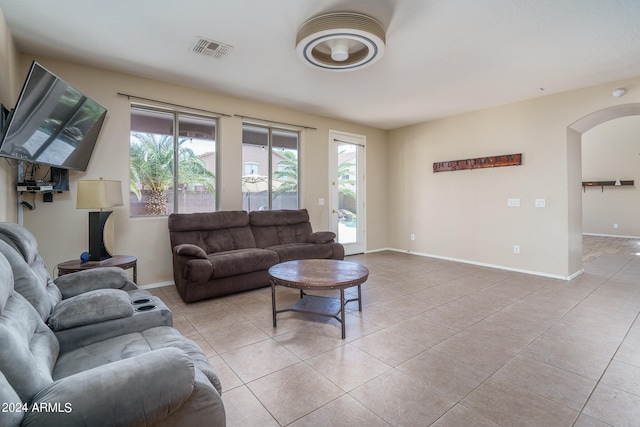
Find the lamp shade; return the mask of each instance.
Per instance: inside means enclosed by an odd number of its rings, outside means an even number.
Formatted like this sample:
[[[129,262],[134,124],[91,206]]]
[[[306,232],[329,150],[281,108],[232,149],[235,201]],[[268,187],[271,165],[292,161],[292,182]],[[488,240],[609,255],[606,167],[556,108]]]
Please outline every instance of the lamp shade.
[[[78,181],[76,209],[101,209],[119,206],[123,206],[122,186],[121,181],[101,180],[82,180]]]

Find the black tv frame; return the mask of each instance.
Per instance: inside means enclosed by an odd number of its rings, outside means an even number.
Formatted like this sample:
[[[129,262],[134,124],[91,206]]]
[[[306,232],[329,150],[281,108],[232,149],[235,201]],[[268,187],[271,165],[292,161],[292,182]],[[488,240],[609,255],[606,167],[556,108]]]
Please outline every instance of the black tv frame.
[[[0,156],[21,161],[64,169],[86,171],[96,145],[107,114],[107,109],[61,78],[37,62],[33,61],[28,74],[23,84],[16,106],[9,111],[2,104],[0,115]],[[40,144],[35,153],[21,146],[24,150],[29,151],[29,157],[23,157],[2,148],[7,141],[6,133],[10,130],[17,110],[23,117],[20,108],[25,98],[25,93],[30,83],[34,79],[33,75],[37,68],[44,72],[43,76],[52,78],[52,85],[61,82],[65,91],[72,90],[80,96],[80,100],[76,102],[73,109],[66,116],[76,118],[75,113],[85,107],[87,102],[91,103],[88,111],[98,106],[102,111],[87,129],[78,145],[72,146],[72,150],[62,161],[54,161],[42,160],[37,157],[51,149],[50,144],[56,141],[67,129],[79,131],[76,127],[68,127],[68,121],[52,132],[45,141]],[[43,126],[48,120],[54,118],[50,113],[56,110],[52,108],[51,112],[45,114],[46,120],[38,120],[38,126]],[[21,125],[34,124],[35,120],[25,119]],[[62,96],[54,107],[60,107]],[[74,160],[74,156],[82,159],[80,163]],[[60,138],[60,143],[68,142]],[[45,80],[36,80],[36,84]],[[89,145],[84,143],[90,141]]]

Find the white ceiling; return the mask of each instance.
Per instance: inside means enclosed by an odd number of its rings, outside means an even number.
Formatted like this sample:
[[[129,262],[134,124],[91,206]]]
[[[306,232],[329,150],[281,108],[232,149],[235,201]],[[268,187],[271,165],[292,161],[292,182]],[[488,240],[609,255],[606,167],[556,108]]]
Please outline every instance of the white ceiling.
[[[0,6],[20,51],[151,78],[387,129],[640,75],[640,0],[180,0],[0,0]],[[364,13],[380,21],[386,29],[386,52],[381,59],[370,67],[357,71],[336,73],[312,68],[298,60],[294,49],[298,27],[311,17],[338,10]],[[199,36],[234,46],[222,60],[196,54],[190,50]]]

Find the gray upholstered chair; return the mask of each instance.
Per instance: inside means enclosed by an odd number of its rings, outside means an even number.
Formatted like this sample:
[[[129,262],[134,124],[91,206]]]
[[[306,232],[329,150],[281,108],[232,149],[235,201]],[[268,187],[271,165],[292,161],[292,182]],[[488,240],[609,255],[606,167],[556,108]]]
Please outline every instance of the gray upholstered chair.
[[[13,270],[4,255],[0,254],[0,398],[6,410],[0,411],[0,426],[15,427],[23,425],[53,427],[98,426],[225,426],[225,414],[219,381],[200,348],[171,327],[161,326],[138,332],[120,335],[85,345],[70,346],[62,352],[56,335],[50,330],[34,307],[19,293],[14,290]]]
[[[125,333],[141,331],[157,326],[173,326],[173,315],[162,300],[139,288],[128,279],[124,271],[118,268],[98,268],[65,275],[52,280],[44,263],[38,252],[38,246],[35,237],[25,227],[12,223],[0,223],[0,252],[7,258],[14,274],[16,291],[24,296],[36,310],[44,322],[56,333],[60,346],[64,349],[71,345],[87,344]],[[154,307],[148,310],[140,309],[144,307]]]

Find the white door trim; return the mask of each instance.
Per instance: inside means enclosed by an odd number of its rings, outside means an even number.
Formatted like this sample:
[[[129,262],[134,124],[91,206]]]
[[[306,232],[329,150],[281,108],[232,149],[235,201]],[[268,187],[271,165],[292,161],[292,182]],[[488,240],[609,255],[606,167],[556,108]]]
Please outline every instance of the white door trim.
[[[337,181],[338,167],[337,144],[342,143],[352,144],[356,146],[357,160],[356,185],[357,203],[357,213],[356,242],[352,243],[344,243],[346,255],[366,252],[366,164],[365,159],[366,137],[367,136],[334,130],[329,130],[329,152],[330,157],[329,166],[329,210],[331,218],[331,229],[338,235],[339,230],[338,213],[338,183]]]

